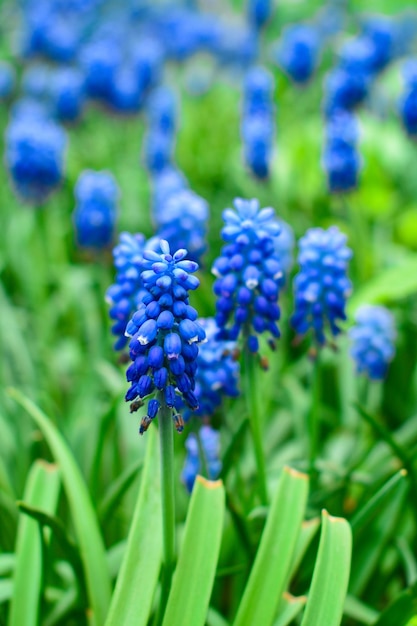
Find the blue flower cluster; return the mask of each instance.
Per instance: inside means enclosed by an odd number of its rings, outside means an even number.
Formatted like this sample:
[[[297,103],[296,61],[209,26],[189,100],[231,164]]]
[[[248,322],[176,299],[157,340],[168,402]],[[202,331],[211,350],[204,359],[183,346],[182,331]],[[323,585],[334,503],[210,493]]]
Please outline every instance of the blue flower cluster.
[[[320,39],[320,34],[316,27],[311,24],[297,24],[288,26],[284,30],[281,41],[273,47],[272,52],[273,59],[296,84],[304,85],[312,78],[319,64],[321,50]]]
[[[212,271],[217,278],[214,284],[214,292],[217,297],[216,304],[216,322],[221,330],[218,336],[220,339],[237,340],[242,331],[250,351],[257,352],[259,348],[257,334],[268,332],[274,339],[280,336],[277,322],[280,316],[280,311],[277,301],[283,274],[282,264],[275,250],[275,239],[281,230],[272,208],[260,209],[258,199],[248,200],[237,198],[233,201],[236,210],[226,209],[222,215],[225,223],[221,235],[226,244],[223,248],[221,255],[214,263]]]
[[[254,67],[247,72],[245,83],[242,111],[241,132],[243,141],[244,157],[245,162],[256,177],[263,180],[269,176],[275,131],[275,125],[274,121],[275,109],[273,102],[274,81],[272,75],[262,67]]]
[[[413,59],[408,61],[405,65],[403,71],[405,83],[405,91],[401,99],[399,106],[399,112],[404,127],[408,135],[413,139],[417,138],[417,60]]]
[[[358,179],[361,163],[361,159],[357,149],[358,126],[355,116],[348,111],[335,113],[328,121],[326,129],[326,139],[322,163],[327,176],[328,188],[331,193],[346,192],[356,188],[358,183]]]
[[[351,354],[356,364],[358,373],[365,373],[373,380],[382,380],[386,375],[388,365],[394,356],[396,333],[392,314],[383,306],[362,305],[357,311],[355,317],[355,324],[348,333],[351,341]]]
[[[304,335],[311,329],[318,344],[322,345],[326,342],[325,329],[328,323],[331,334],[335,336],[340,333],[339,320],[346,320],[345,309],[346,300],[351,291],[351,283],[347,276],[348,261],[353,254],[346,244],[346,237],[335,225],[328,229],[316,228],[309,229],[299,243],[299,252],[298,261],[301,269],[294,281],[295,309],[291,322],[298,335]]]
[[[16,77],[16,73],[14,67],[9,63],[5,61],[0,61],[0,101],[4,100],[10,97],[15,89]]]
[[[75,189],[76,205],[73,216],[77,242],[82,247],[100,249],[110,245],[113,239],[115,225],[117,214],[117,204],[119,193],[117,184],[111,173],[105,171],[99,172],[87,170],[80,174]]]
[[[77,69],[69,67],[64,67],[59,69],[53,74],[50,89],[51,104],[53,115],[59,120],[63,122],[74,122],[80,118],[85,102],[85,84],[83,74]]]
[[[189,303],[188,292],[197,288],[200,282],[193,274],[198,268],[198,264],[186,259],[187,251],[183,249],[171,254],[169,245],[165,240],[160,241],[162,255],[146,248],[143,252],[142,272],[141,276],[145,293],[139,307],[126,327],[126,335],[132,338],[129,345],[130,357],[133,362],[127,371],[127,380],[132,384],[126,395],[126,401],[132,402],[130,410],[136,410],[142,400],[158,389],[160,397],[149,400],[146,416],[141,421],[140,433],[143,434],[157,414],[162,402],[173,411],[173,419],[178,432],[183,431],[183,420],[178,410],[183,400],[193,410],[198,409],[198,401],[194,393],[198,351],[198,344],[205,339],[205,332],[197,320],[197,312]]]
[[[159,173],[171,165],[173,149],[174,149],[176,125],[176,100],[172,91],[166,87],[160,87],[153,92],[150,97],[147,105],[148,123],[148,130],[144,140],[145,161],[147,169],[153,174]]]
[[[272,0],[248,0],[247,4],[248,20],[251,25],[256,29],[262,28],[267,22],[270,18],[272,13]]]
[[[119,244],[113,249],[114,264],[116,271],[115,283],[108,288],[106,295],[106,300],[111,306],[109,313],[111,319],[115,320],[111,331],[118,338],[114,346],[114,350],[121,350],[126,346],[128,339],[125,335],[127,324],[134,311],[138,309],[146,292],[144,290],[141,275],[142,270],[143,252],[146,245],[145,237],[141,233],[133,234],[122,232],[119,238]]]
[[[194,392],[200,405],[194,414],[200,417],[211,417],[220,406],[224,396],[235,397],[239,395],[238,387],[239,365],[233,357],[233,351],[236,343],[218,339],[219,328],[213,318],[201,318],[200,322],[206,334],[207,341],[201,345],[197,360],[198,367],[196,377],[196,384]],[[190,412],[184,412],[184,420],[189,420]]]
[[[35,115],[30,107],[16,112],[11,120],[6,133],[6,163],[16,192],[23,202],[37,206],[45,202],[48,197],[60,184],[63,176],[64,158],[66,139],[65,133],[62,128],[52,121],[46,118],[40,110]]]
[[[185,442],[187,453],[184,466],[182,472],[182,480],[189,492],[191,493],[196,477],[202,470],[202,466],[206,467],[209,480],[214,480],[219,476],[222,466],[220,459],[220,432],[207,425],[203,425],[200,429],[198,435],[191,433]],[[197,437],[199,437],[201,446],[201,451],[204,455],[203,464],[200,458],[200,447]]]

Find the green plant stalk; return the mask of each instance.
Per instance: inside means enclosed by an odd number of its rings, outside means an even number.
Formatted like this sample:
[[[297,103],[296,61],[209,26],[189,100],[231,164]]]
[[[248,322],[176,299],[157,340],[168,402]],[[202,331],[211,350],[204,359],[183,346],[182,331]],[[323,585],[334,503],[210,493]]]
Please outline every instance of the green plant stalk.
[[[262,441],[262,430],[260,420],[260,407],[259,386],[257,378],[258,366],[255,355],[250,352],[246,346],[244,352],[245,395],[247,403],[249,419],[258,475],[258,483],[260,500],[263,505],[267,505],[268,501],[265,458]]]
[[[168,600],[175,563],[175,503],[174,480],[174,454],[173,425],[171,415],[171,410],[166,404],[162,393],[158,393],[161,406],[159,413],[159,428],[161,463],[162,510],[163,546],[163,569],[162,576],[159,615],[161,620],[164,613],[166,605]]]
[[[309,473],[314,486],[314,484],[316,477],[316,471],[315,467],[318,454],[320,432],[319,423],[320,417],[319,413],[320,405],[321,382],[320,353],[319,350],[313,364],[312,379],[312,401],[308,417],[309,452]]]

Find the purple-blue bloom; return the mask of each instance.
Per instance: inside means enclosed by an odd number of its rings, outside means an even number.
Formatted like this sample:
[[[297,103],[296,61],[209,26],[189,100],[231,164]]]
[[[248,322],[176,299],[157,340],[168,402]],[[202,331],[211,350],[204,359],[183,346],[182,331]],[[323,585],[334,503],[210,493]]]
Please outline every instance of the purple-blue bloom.
[[[272,75],[262,67],[254,67],[248,71],[245,81],[242,111],[241,132],[242,136],[245,162],[257,178],[264,179],[268,177],[274,142],[275,128],[274,118],[275,114],[275,108],[273,102],[273,92],[274,84]]]
[[[113,239],[115,224],[117,216],[117,204],[119,193],[117,184],[112,174],[105,171],[98,172],[90,170],[86,170],[80,174],[75,188],[76,204],[73,216],[77,242],[80,247],[101,249],[111,244]]]
[[[65,67],[57,70],[51,77],[50,91],[52,112],[58,119],[64,122],[72,122],[78,119],[82,112],[85,102],[85,83],[83,74],[77,68]]]
[[[326,230],[321,228],[310,228],[299,242],[299,252],[298,261],[300,269],[294,281],[295,311],[291,320],[292,325],[298,335],[304,335],[311,329],[317,343],[322,346],[326,341],[325,332],[327,325],[333,337],[340,333],[339,320],[346,320],[345,307],[347,298],[351,292],[352,286],[347,274],[348,262],[353,254],[346,244],[346,237],[335,225]]]
[[[404,127],[408,135],[413,139],[417,138],[417,59],[413,59],[405,63],[403,73],[405,85],[405,91],[401,98],[399,105],[399,113]]]
[[[182,480],[189,492],[191,493],[197,474],[201,473],[202,466],[206,467],[209,479],[214,480],[219,476],[222,466],[220,459],[220,432],[207,425],[202,425],[197,435],[192,432],[187,438],[185,444],[187,453],[182,473]],[[204,455],[204,462],[200,458],[200,451],[197,437],[199,437],[201,445],[201,451]]]
[[[160,240],[161,254],[149,249],[143,251],[142,271],[141,276],[145,293],[139,306],[126,328],[126,335],[130,337],[129,352],[132,364],[127,371],[127,380],[132,384],[126,395],[126,401],[132,402],[131,411],[137,410],[139,401],[157,390],[159,399],[151,400],[148,405],[148,413],[141,421],[140,434],[144,433],[160,408],[161,402],[173,410],[172,416],[177,430],[181,432],[183,428],[183,420],[178,411],[183,401],[193,410],[198,409],[198,401],[194,393],[198,351],[198,344],[205,340],[205,331],[197,320],[197,311],[190,305],[188,292],[197,288],[200,282],[193,274],[198,268],[198,264],[186,259],[187,251],[183,248],[171,254],[168,242]]]
[[[356,364],[357,372],[367,374],[371,380],[382,380],[386,375],[388,366],[395,353],[395,347],[396,331],[392,314],[383,306],[362,305],[357,311],[355,317],[355,325],[349,330],[349,337],[351,341],[351,354]]]
[[[320,39],[318,30],[313,25],[303,24],[288,25],[285,29],[281,40],[278,44],[274,46],[272,53],[274,61],[280,65],[285,73],[297,84],[304,84],[310,80],[317,68],[320,57]]]
[[[271,16],[272,10],[272,0],[247,0],[247,11],[249,23],[255,28],[261,28],[264,26]]]
[[[16,192],[23,201],[36,206],[42,204],[48,197],[60,184],[63,176],[64,160],[64,154],[66,143],[66,136],[64,130],[54,122],[41,115],[33,115],[22,110],[13,116],[6,132],[6,163]]]
[[[331,118],[327,119],[326,132],[326,138],[322,163],[327,176],[329,192],[334,193],[349,191],[357,187],[358,179],[361,163],[361,159],[356,146],[358,134],[358,127],[356,119],[353,114],[346,112],[338,111]]]
[[[277,322],[280,316],[280,310],[277,302],[283,275],[283,269],[280,259],[275,250],[275,240],[281,230],[272,208],[260,209],[258,199],[247,200],[236,197],[234,201],[235,209],[226,209],[222,215],[225,223],[221,235],[226,244],[213,265],[212,272],[217,278],[214,284],[214,292],[217,297],[215,319],[220,328],[219,339],[236,340],[242,332],[249,348],[253,353],[258,351],[257,335],[267,331],[274,339],[280,336]]]
[[[122,350],[126,345],[128,340],[125,334],[127,324],[134,311],[137,310],[145,294],[141,276],[143,255],[143,251],[146,245],[145,238],[141,233],[133,234],[122,232],[119,238],[119,244],[113,249],[114,264],[116,271],[115,283],[108,288],[106,295],[106,299],[111,306],[109,313],[111,319],[115,320],[111,332],[118,337],[114,346],[114,350]]]

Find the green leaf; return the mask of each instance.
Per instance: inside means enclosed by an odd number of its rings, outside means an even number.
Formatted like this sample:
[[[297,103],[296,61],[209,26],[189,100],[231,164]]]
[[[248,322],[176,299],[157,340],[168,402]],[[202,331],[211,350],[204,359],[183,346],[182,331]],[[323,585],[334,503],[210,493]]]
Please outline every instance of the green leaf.
[[[316,517],[302,523],[301,529],[295,549],[294,557],[291,568],[290,579],[291,579],[297,570],[310,544],[317,532],[320,525],[320,518]]]
[[[10,579],[0,579],[0,604],[4,602],[9,600],[11,598],[13,591],[13,581]]]
[[[149,430],[147,437],[147,447],[140,489],[130,530],[125,554],[114,591],[108,616],[106,622],[106,626],[139,626],[147,624],[152,605],[153,595],[157,584],[162,558],[162,524],[160,470],[158,439],[158,431],[154,428]]]
[[[364,304],[385,303],[399,300],[417,292],[417,257],[410,255],[410,259],[397,266],[389,268],[383,271],[379,272],[377,276],[357,290],[348,303],[348,315],[351,316],[360,305]]]
[[[312,582],[308,597],[307,603],[301,626],[339,626],[341,622],[349,579],[351,558],[352,538],[350,526],[345,519],[330,516],[326,511],[322,511],[322,527],[318,553],[314,569]]]
[[[255,560],[235,619],[234,626],[252,626],[256,624],[267,626],[272,624],[281,598],[289,577],[306,505],[308,490],[308,476],[286,467],[282,471],[276,492],[271,504],[270,509]]]
[[[95,626],[101,626],[104,622],[110,600],[111,588],[105,550],[96,515],[83,477],[69,447],[49,418],[32,402],[15,389],[11,389],[9,393],[27,412],[39,427],[48,443],[54,457],[59,466],[63,483],[71,510],[75,532],[84,568],[88,596],[90,604],[91,623]]]
[[[398,595],[397,597],[386,610],[381,613],[379,619],[372,626],[391,626],[395,623],[395,626],[405,626],[409,620],[417,614],[417,583],[416,583]]]
[[[373,626],[379,616],[379,612],[367,605],[354,596],[348,594],[346,597],[344,609],[344,615],[353,619],[363,624]]]
[[[112,514],[129,488],[137,477],[138,473],[142,466],[142,461],[136,461],[125,470],[115,481],[111,483],[100,504],[98,510],[101,525],[104,526],[106,522]]]
[[[285,592],[279,606],[277,617],[274,623],[274,626],[288,626],[297,616],[301,611],[305,605],[307,599],[306,596],[295,597],[290,594]]]
[[[8,624],[10,626],[37,626],[43,571],[41,538],[38,522],[22,514],[19,519],[16,546],[16,559],[13,580],[13,589]],[[49,512],[53,512],[57,506],[60,484],[60,478],[58,468],[43,461],[36,461],[32,467],[28,476],[24,494],[24,499],[30,504],[41,508]]]
[[[172,585],[163,621],[163,626],[204,626],[215,576],[216,567],[220,548],[225,506],[225,495],[222,481],[209,481],[198,475],[193,489],[186,521],[183,540],[177,566],[173,578]]]

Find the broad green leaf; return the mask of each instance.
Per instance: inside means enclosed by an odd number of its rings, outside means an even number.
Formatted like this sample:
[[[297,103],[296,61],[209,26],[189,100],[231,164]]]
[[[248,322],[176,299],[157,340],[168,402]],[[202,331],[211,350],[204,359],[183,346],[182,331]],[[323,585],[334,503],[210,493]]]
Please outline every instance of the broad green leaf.
[[[281,598],[288,581],[305,510],[308,491],[308,476],[286,467],[282,471],[275,495],[271,503],[270,509],[252,570],[249,577],[233,626],[252,626],[256,624],[267,626],[272,624]]]
[[[142,461],[137,461],[131,465],[110,485],[101,502],[98,509],[99,518],[102,526],[105,526],[105,523],[118,505],[126,492],[135,480],[142,465]]]
[[[353,619],[359,622],[359,623],[369,625],[369,626],[374,625],[379,616],[378,611],[368,606],[354,596],[348,594],[346,597],[344,609],[344,615]]]
[[[13,590],[13,581],[10,579],[0,579],[0,604],[7,601],[11,598]]]
[[[383,505],[387,498],[391,498],[393,491],[397,489],[399,483],[403,482],[407,474],[406,470],[402,469],[389,479],[371,498],[366,500],[364,505],[356,511],[350,520],[350,524],[352,529],[353,535],[369,523],[381,509],[382,504]]]
[[[207,621],[206,619],[207,626],[229,626],[229,624],[227,620],[214,609],[210,606],[207,613]]]
[[[277,617],[274,623],[274,626],[288,626],[297,616],[301,611],[305,605],[307,599],[306,596],[295,597],[290,594],[285,592],[279,606]]]
[[[394,626],[405,626],[417,613],[417,583],[416,583],[401,593],[397,597],[387,609],[381,613],[378,620],[372,626]]]
[[[410,259],[403,262],[397,266],[389,268],[383,271],[379,272],[377,276],[357,290],[348,303],[348,315],[351,316],[360,305],[364,304],[385,303],[399,300],[417,292],[417,257],[410,255]]]
[[[225,504],[225,495],[222,481],[209,481],[198,475],[193,489],[186,521],[182,545],[174,575],[162,626],[204,626],[208,610],[220,548],[222,533]]]
[[[312,582],[301,626],[339,626],[341,622],[349,579],[352,547],[352,536],[350,527],[346,519],[330,516],[326,511],[322,511],[322,527],[318,552],[313,574]]]
[[[62,479],[70,507],[76,536],[84,568],[88,597],[90,604],[90,622],[95,626],[100,626],[104,623],[110,600],[110,578],[108,570],[105,550],[96,515],[83,477],[68,445],[49,418],[32,402],[15,389],[11,389],[9,393],[27,412],[36,423],[42,432],[60,469]]]
[[[13,580],[13,589],[8,622],[8,626],[37,626],[43,573],[41,536],[38,522],[22,514],[19,518],[16,546],[16,559]],[[43,509],[48,512],[53,513],[57,504],[60,486],[60,478],[58,468],[43,461],[36,461],[28,476],[24,494],[24,498],[27,503]]]
[[[153,427],[147,436],[147,448],[140,489],[130,530],[124,557],[114,591],[108,616],[106,622],[106,626],[139,626],[147,624],[152,606],[154,591],[157,584],[162,558],[162,522],[158,431]]]
[[[295,549],[294,557],[291,568],[290,579],[295,574],[302,560],[304,555],[317,532],[320,525],[320,518],[316,517],[302,523],[301,529]]]
[[[75,587],[71,587],[58,599],[53,608],[45,619],[42,626],[54,626],[55,624],[59,624],[66,623],[63,620],[66,614],[70,612],[74,605],[77,599],[77,590]]]

